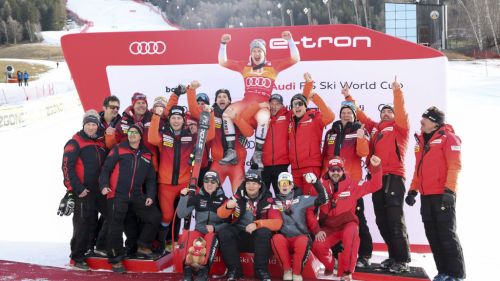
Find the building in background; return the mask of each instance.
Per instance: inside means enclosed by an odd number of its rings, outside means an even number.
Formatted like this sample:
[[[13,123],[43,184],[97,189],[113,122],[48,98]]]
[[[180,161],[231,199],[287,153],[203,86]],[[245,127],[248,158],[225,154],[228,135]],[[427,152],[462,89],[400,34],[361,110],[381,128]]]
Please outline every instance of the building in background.
[[[421,3],[418,0],[413,3],[403,3],[385,2],[385,33],[390,35],[416,43],[431,47],[439,50],[446,49],[446,32],[447,28],[446,5]]]

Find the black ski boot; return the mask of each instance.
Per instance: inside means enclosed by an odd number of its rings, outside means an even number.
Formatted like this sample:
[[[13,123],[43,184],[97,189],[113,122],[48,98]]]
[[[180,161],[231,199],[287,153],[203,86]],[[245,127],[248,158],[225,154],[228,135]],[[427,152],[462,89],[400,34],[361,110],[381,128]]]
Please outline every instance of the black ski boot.
[[[232,141],[227,141],[227,150],[225,151],[223,159],[219,160],[219,164],[224,165],[234,165],[238,163],[238,157],[236,152],[234,148],[235,148],[235,142],[234,140]]]

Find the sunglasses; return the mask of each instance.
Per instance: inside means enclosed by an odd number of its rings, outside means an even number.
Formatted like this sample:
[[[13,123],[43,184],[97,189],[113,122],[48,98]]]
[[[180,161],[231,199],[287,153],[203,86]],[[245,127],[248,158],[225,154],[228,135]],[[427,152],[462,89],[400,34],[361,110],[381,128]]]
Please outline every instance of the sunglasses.
[[[139,132],[134,130],[135,131],[130,131],[130,129],[127,133],[129,134],[127,135],[139,135],[140,133]]]
[[[114,109],[119,110],[120,108],[120,106],[110,105],[108,105],[108,109],[109,108],[113,110],[116,110]]]
[[[329,171],[332,172],[342,172],[342,168],[335,166],[333,167],[329,167]]]
[[[280,186],[278,187],[286,187],[291,185],[291,182],[288,180],[281,180],[283,181],[279,181],[278,185]]]
[[[299,107],[304,106],[304,102],[302,101],[296,101],[292,103],[292,106],[295,107]]]
[[[204,179],[203,181],[204,183],[217,184],[217,181],[215,180],[208,179]]]

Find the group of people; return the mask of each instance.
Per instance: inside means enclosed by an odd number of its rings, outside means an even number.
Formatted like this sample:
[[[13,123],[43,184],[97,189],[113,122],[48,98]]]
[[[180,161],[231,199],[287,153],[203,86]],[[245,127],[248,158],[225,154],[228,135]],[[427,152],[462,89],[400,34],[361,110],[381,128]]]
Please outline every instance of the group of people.
[[[302,280],[302,271],[310,251],[325,265],[325,275],[333,274],[337,258],[337,276],[350,281],[356,267],[369,267],[373,247],[364,212],[363,196],[371,192],[378,229],[388,247],[389,257],[380,264],[387,271],[398,273],[409,271],[410,251],[403,211],[403,201],[412,206],[420,192],[422,218],[438,271],[435,281],[451,281],[466,278],[461,246],[455,231],[455,207],[456,181],[460,168],[460,140],[445,121],[443,112],[435,107],[428,108],[422,116],[421,133],[417,135],[416,166],[410,190],[405,197],[405,172],[404,161],[409,135],[409,122],[400,85],[396,80],[392,84],[394,104],[380,107],[380,122],[373,121],[358,107],[347,88],[341,90],[344,99],[340,107],[340,119],[334,122],[335,114],[319,95],[314,92],[312,76],[306,72],[303,92],[292,97],[288,108],[280,94],[272,93],[277,74],[301,59],[290,33],[285,31],[281,37],[288,42],[291,57],[271,62],[266,60],[266,44],[258,38],[250,43],[250,60],[243,62],[226,59],[226,48],[232,37],[226,33],[220,38],[219,65],[241,73],[245,82],[244,99],[233,103],[228,89],[217,89],[213,106],[207,93],[196,93],[201,84],[194,80],[186,87],[178,86],[168,98],[158,96],[150,109],[145,94],[133,93],[130,106],[119,116],[120,102],[114,95],[104,99],[102,113],[91,109],[84,114],[82,129],[65,145],[62,167],[67,194],[61,202],[60,214],[69,214],[74,207],[71,255],[75,268],[88,269],[85,259],[89,250],[107,256],[115,272],[126,272],[121,261],[128,255],[133,254],[143,258],[155,258],[155,244],[163,254],[167,249],[167,236],[175,214],[180,218],[190,217],[195,209],[195,229],[187,232],[185,250],[204,239],[204,250],[188,253],[203,257],[195,260],[184,256],[184,280],[206,280],[215,254],[218,248],[227,267],[227,280],[236,280],[242,276],[239,252],[254,252],[254,274],[259,280],[270,280],[267,261],[273,252],[283,268],[283,280]],[[203,110],[211,115],[196,194],[189,187],[193,160],[192,156],[198,134],[197,124]],[[246,142],[254,133],[256,145],[252,159],[253,167],[245,172]],[[188,109],[178,105],[179,96],[187,95]],[[221,186],[228,178],[232,190],[226,194]],[[323,138],[324,128],[333,122],[331,127]],[[367,177],[363,177],[363,162],[367,169]],[[127,238],[124,248],[122,237],[124,231]],[[260,79],[266,83],[246,83]],[[307,107],[311,100],[317,108]]]
[[[23,86],[23,80],[24,82],[24,86],[28,86],[29,74],[25,69],[24,73],[21,71],[17,71],[17,74],[18,86]]]

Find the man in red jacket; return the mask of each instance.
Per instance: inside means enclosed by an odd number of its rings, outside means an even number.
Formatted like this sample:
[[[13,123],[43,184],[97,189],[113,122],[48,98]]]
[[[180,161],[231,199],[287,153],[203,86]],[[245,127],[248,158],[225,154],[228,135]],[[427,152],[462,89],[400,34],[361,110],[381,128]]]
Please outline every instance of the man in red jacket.
[[[312,251],[325,266],[325,275],[333,273],[334,262],[330,248],[340,241],[344,243],[344,251],[339,254],[339,266],[337,272],[337,276],[342,277],[342,280],[351,280],[356,264],[356,259],[359,247],[358,218],[355,213],[358,199],[367,194],[372,193],[380,189],[382,185],[381,159],[374,155],[370,158],[372,177],[369,181],[352,181],[344,171],[344,163],[343,159],[337,156],[330,161],[328,171],[323,177],[321,181],[325,187],[331,203],[324,205],[319,208],[319,217],[315,216],[313,208],[308,209],[307,214],[307,220],[308,226],[315,235],[315,240],[312,247]]]
[[[313,185],[306,182],[303,177],[303,174],[312,173],[319,175],[321,171],[322,158],[321,151],[321,145],[324,127],[335,119],[335,115],[322,99],[320,96],[311,91],[308,97],[302,94],[296,94],[291,98],[292,114],[290,120],[288,132],[289,136],[289,157],[292,168],[292,174],[296,185],[302,187],[302,190],[305,195],[316,195]],[[312,110],[307,108],[307,102],[309,98],[318,106],[318,110]],[[313,84],[310,74],[305,74],[307,84]]]
[[[289,159],[288,140],[288,129],[290,121],[290,112],[283,104],[283,97],[278,94],[272,94],[269,101],[271,115],[269,127],[265,142],[263,148],[263,159],[264,168],[262,172],[262,178],[267,188],[273,186],[274,193],[275,195],[279,194],[278,181],[278,176],[283,172],[287,172],[290,163]]]
[[[410,190],[405,200],[408,205],[413,206],[417,195],[421,192],[421,213],[426,235],[430,245],[436,265],[439,274],[432,280],[439,281],[446,281],[462,280],[466,277],[465,266],[461,244],[456,233],[456,224],[455,209],[457,178],[461,168],[461,141],[455,134],[451,125],[445,123],[445,113],[433,106],[426,110],[422,116],[421,125],[421,133],[415,136],[417,140],[415,148],[415,169]]]
[[[381,235],[388,247],[389,258],[383,261],[380,265],[385,269],[396,274],[410,270],[408,264],[411,260],[408,237],[406,227],[403,210],[403,205],[405,190],[405,171],[404,162],[409,134],[409,122],[408,115],[405,109],[403,94],[399,83],[395,80],[392,85],[394,100],[394,106],[384,105],[380,107],[380,122],[376,122],[371,119],[361,110],[357,108],[356,114],[367,130],[371,132],[370,155],[376,154],[382,159],[383,175],[383,188],[373,194],[372,198],[377,225]],[[346,100],[353,100],[348,91],[345,95]]]

